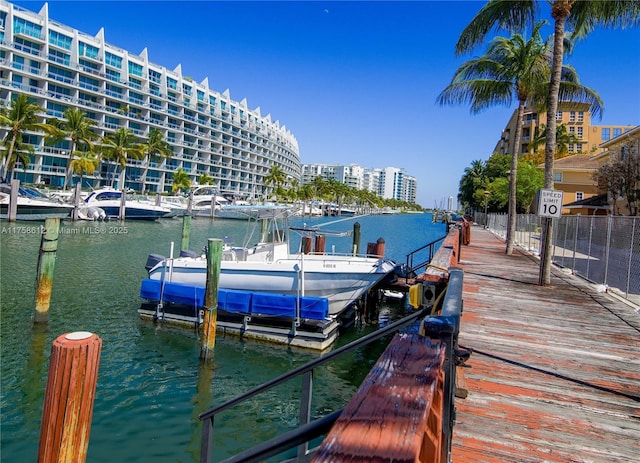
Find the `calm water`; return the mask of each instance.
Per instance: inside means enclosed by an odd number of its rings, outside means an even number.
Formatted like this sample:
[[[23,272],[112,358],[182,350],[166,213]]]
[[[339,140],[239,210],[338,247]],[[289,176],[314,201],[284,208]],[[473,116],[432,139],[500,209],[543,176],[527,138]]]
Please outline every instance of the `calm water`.
[[[170,240],[179,247],[182,222],[178,218],[151,223],[127,222],[122,229],[119,223],[63,223],[59,242],[48,325],[34,328],[32,323],[37,257],[40,240],[38,223],[1,223],[0,271],[1,373],[1,461],[6,463],[36,461],[43,399],[52,341],[60,335],[74,331],[91,331],[101,336],[103,343],[87,462],[135,462],[153,460],[164,462],[198,462],[200,439],[198,414],[318,356],[315,352],[264,344],[218,335],[213,360],[204,364],[199,361],[200,344],[197,333],[188,329],[156,325],[137,317],[139,283],[146,275],[144,267],[148,253],[168,254]],[[214,461],[227,457],[297,425],[299,388],[297,383],[277,389],[259,402],[246,404],[216,419]],[[358,218],[362,228],[362,245],[384,237],[388,257],[404,263],[406,253],[444,234],[444,225],[431,223],[431,214],[382,216]],[[383,349],[377,346],[333,362],[314,377],[314,411],[323,415],[345,405]],[[244,224],[233,221],[192,220],[190,249],[202,249],[208,238],[230,236],[240,245],[244,237]],[[346,253],[351,246],[351,238],[327,238],[327,248]],[[344,332],[337,345],[371,331],[376,326]],[[342,221],[324,228],[333,231],[352,230],[354,221]],[[325,223],[329,218],[295,219],[294,225]]]

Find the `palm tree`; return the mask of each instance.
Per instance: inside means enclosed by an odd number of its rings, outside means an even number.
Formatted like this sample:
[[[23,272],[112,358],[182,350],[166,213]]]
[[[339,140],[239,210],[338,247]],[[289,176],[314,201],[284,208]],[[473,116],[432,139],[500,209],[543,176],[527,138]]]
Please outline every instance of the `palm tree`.
[[[566,156],[569,152],[569,144],[579,143],[580,139],[576,134],[568,131],[566,124],[562,123],[556,126],[556,156],[553,158],[557,159]],[[539,146],[546,142],[546,126],[542,124],[535,129],[533,137],[530,144],[531,149],[535,152]]]
[[[188,173],[181,168],[180,168],[175,172],[173,173],[172,194],[182,190],[188,191],[191,187],[191,179]]]
[[[565,30],[566,25],[573,29],[575,38],[582,38],[597,27],[621,27],[640,24],[640,3],[636,1],[614,0],[605,1],[599,0],[546,0],[490,0],[476,15],[462,33],[456,45],[456,54],[469,52],[482,41],[489,32],[496,28],[502,28],[508,30],[520,30],[524,27],[533,24],[541,4],[549,4],[551,8],[551,16],[554,20],[553,53],[552,68],[546,103],[548,129],[545,150],[545,188],[553,190],[553,165],[556,143],[556,124],[555,120],[560,94],[560,87],[563,65]],[[541,261],[540,280],[539,285],[550,285],[550,276],[551,240],[546,238],[551,236],[551,220],[546,220]]]
[[[215,181],[213,177],[208,175],[209,174],[201,174],[198,179],[198,184],[201,185],[215,185]]]
[[[52,119],[47,121],[58,130],[48,138],[55,143],[67,138],[71,139],[71,144],[67,164],[67,170],[64,181],[63,186],[65,190],[70,182],[72,174],[72,161],[77,154],[76,150],[82,144],[88,147],[89,151],[93,151],[92,141],[99,137],[92,129],[97,123],[86,116],[85,112],[78,108],[68,108],[63,112],[64,120],[56,119]]]
[[[41,107],[34,103],[24,94],[18,94],[11,102],[8,107],[3,106],[0,112],[0,126],[9,128],[2,142],[2,151],[3,159],[0,168],[0,178],[4,178],[9,171],[13,179],[13,172],[16,161],[20,161],[25,169],[30,161],[30,155],[34,152],[34,148],[31,144],[23,143],[23,137],[26,132],[31,131],[43,132],[47,134],[53,133],[54,129],[50,124],[40,122],[40,114],[44,111]]]
[[[480,190],[485,191],[487,184],[487,171],[485,163],[480,160],[473,160],[470,167],[465,168],[463,176],[460,181],[458,198],[461,204],[467,204],[475,209],[485,202],[483,198],[480,203],[476,201],[475,196],[476,191]]]
[[[471,113],[477,113],[491,106],[510,103],[515,99],[518,103],[516,118],[515,148],[511,155],[509,206],[506,253],[511,254],[513,250],[516,219],[516,198],[517,164],[525,105],[536,105],[535,97],[542,94],[541,90],[548,80],[550,69],[548,59],[548,48],[541,39],[540,30],[545,23],[540,21],[535,26],[530,39],[526,40],[519,34],[514,34],[511,38],[499,37],[494,38],[485,55],[465,63],[457,69],[450,85],[437,97],[440,105],[471,103]]]
[[[82,185],[83,176],[86,174],[90,175],[94,173],[99,163],[99,160],[93,151],[76,151],[73,158],[70,163],[70,168],[73,173],[80,176],[79,184]]]
[[[265,186],[275,186],[275,190],[276,192],[280,190],[280,186],[286,181],[286,174],[282,170],[278,164],[274,164],[269,170],[267,175],[264,178]]]
[[[147,141],[141,145],[145,156],[143,173],[142,178],[143,191],[145,188],[146,179],[151,160],[154,156],[158,156],[161,158],[170,158],[173,154],[172,148],[164,138],[163,132],[154,127],[150,129]]]
[[[124,192],[126,179],[126,164],[129,159],[142,159],[144,156],[144,148],[138,143],[136,138],[131,130],[123,127],[121,127],[111,134],[103,137],[103,142],[101,148],[104,158],[112,161],[121,168],[120,177],[122,180],[121,188]],[[113,177],[111,182],[113,186]]]

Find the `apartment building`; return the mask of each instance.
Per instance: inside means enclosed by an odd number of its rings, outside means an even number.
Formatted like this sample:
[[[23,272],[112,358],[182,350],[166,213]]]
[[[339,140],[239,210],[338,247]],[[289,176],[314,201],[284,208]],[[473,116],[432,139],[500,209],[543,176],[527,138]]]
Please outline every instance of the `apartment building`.
[[[560,102],[556,117],[556,123],[566,125],[568,133],[574,134],[577,139],[575,143],[568,143],[568,154],[596,154],[602,151],[601,144],[624,133],[634,127],[626,125],[606,126],[592,124],[592,117],[587,104],[569,104]],[[547,116],[546,112],[539,113],[534,111],[525,110],[521,137],[519,154],[533,153],[533,140],[542,125],[546,126]],[[498,154],[510,154],[515,151],[516,117],[518,111],[514,111],[494,149]],[[543,143],[538,149],[545,149]]]
[[[396,199],[413,203],[416,203],[417,183],[416,178],[407,174],[403,169],[392,167],[368,169],[353,163],[349,166],[325,164],[303,164],[302,169],[302,184],[312,183],[316,177],[335,180],[357,189],[363,189],[374,192],[379,196],[385,199]]]
[[[300,179],[301,169],[298,144],[294,135],[278,121],[273,121],[270,114],[262,115],[259,108],[250,109],[246,100],[234,101],[228,91],[220,92],[209,87],[208,78],[198,83],[183,74],[181,66],[171,69],[149,61],[147,49],[138,54],[107,44],[104,28],[94,36],[59,23],[49,17],[48,3],[37,13],[0,0],[0,103],[7,105],[16,94],[24,93],[46,110],[43,118],[63,118],[64,111],[71,107],[81,108],[96,124],[94,132],[103,137],[124,126],[144,142],[152,128],[160,129],[173,152],[171,159],[129,160],[125,185],[138,191],[160,192],[170,190],[172,173],[181,167],[195,182],[202,174],[211,177],[221,192],[244,198],[261,197],[265,194],[264,178],[272,166],[277,165],[291,179]],[[16,177],[26,182],[62,185],[68,162],[69,140],[51,147],[45,144],[42,134],[30,133],[27,140],[36,150],[26,170],[16,170]],[[111,184],[115,169],[105,160],[93,175],[85,176],[83,185],[96,187]],[[7,132],[0,127],[0,136]]]

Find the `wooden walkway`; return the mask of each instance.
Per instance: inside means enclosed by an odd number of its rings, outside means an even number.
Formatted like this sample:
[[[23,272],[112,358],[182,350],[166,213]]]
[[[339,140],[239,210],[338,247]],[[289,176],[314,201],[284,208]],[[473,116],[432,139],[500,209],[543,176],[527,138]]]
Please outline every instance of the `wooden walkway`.
[[[597,293],[592,285],[557,268],[552,268],[552,287],[538,287],[538,260],[519,251],[510,256],[504,255],[504,243],[488,231],[473,226],[470,245],[462,248],[460,265],[464,270],[464,310],[461,324],[460,345],[475,350],[464,369],[469,393],[467,399],[456,399],[457,417],[453,435],[452,458],[453,463],[492,462],[566,462],[621,463],[640,462],[640,315],[629,305],[605,293]]]

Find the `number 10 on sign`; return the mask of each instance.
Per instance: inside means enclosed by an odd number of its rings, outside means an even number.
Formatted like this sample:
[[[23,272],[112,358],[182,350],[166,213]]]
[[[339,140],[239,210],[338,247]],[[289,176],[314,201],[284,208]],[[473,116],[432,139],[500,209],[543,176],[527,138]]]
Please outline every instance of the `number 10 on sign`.
[[[541,189],[538,193],[538,216],[560,218],[562,213],[562,206],[563,192],[558,190]]]

